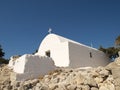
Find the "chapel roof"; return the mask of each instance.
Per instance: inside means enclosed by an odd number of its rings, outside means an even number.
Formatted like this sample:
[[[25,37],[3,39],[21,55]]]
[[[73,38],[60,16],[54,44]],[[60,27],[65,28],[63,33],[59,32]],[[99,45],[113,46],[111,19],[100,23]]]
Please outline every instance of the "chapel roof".
[[[79,45],[86,47],[90,49],[98,50],[98,49],[85,45],[75,41],[64,37],[56,34],[50,33],[52,34],[48,34],[49,37],[49,35],[52,36],[50,35],[57,37],[58,38],[60,42],[69,42]]]

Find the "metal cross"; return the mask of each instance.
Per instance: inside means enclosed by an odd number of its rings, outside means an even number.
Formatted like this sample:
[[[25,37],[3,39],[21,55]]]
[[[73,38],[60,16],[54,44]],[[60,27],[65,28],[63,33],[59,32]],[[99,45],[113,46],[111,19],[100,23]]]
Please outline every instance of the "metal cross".
[[[49,28],[48,33],[51,34],[52,30],[53,29]]]

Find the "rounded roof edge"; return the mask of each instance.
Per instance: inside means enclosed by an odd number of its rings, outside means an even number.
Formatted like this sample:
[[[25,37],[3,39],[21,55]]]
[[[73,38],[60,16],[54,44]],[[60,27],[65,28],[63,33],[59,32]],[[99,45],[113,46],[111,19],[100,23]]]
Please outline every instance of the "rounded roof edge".
[[[59,38],[57,39],[61,42],[63,42],[70,41],[68,39],[63,37],[56,34],[51,33],[49,34],[45,37],[54,36],[57,38]]]
[[[79,45],[86,47],[91,49],[98,50],[98,49],[85,45],[75,41],[64,37],[56,34],[51,33],[49,34],[45,37],[51,36],[51,35],[56,37],[56,39],[57,37],[60,42],[71,42],[76,44]]]

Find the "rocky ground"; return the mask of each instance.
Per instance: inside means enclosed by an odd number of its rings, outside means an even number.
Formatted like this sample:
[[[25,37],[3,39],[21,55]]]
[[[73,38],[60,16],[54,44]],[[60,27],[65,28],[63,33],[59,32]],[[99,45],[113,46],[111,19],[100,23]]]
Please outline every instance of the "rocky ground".
[[[120,58],[117,58],[116,60],[105,67],[90,68],[86,69],[82,69],[78,68],[79,69],[62,68],[58,68],[58,69],[54,71],[49,73],[49,74],[44,76],[40,76],[40,77],[36,79],[28,80],[21,82],[14,81],[14,82],[10,80],[10,75],[12,71],[8,69],[9,68],[5,65],[1,66],[0,71],[0,90],[120,90]]]

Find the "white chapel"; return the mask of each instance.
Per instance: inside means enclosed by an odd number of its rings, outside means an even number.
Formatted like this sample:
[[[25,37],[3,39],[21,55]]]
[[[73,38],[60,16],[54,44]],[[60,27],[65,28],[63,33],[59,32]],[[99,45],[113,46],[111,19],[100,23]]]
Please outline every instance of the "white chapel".
[[[92,67],[103,66],[107,65],[110,61],[108,57],[101,51],[100,51],[97,49],[87,46],[72,40],[66,38],[55,34],[51,34],[51,33],[49,34],[45,37],[41,43],[37,53],[36,54],[36,55],[47,56],[52,58],[56,66],[63,67],[69,67],[73,68],[84,67]]]
[[[40,75],[44,75],[51,71],[55,70],[57,66],[58,67],[68,67],[73,68],[88,67],[92,67],[103,66],[107,65],[110,61],[108,57],[103,52],[96,49],[82,44],[72,40],[66,38],[58,35],[56,34],[50,33],[44,38],[40,45],[37,53],[33,55],[34,54],[27,54],[20,56],[22,57],[16,58],[11,58],[8,65],[16,74],[16,79],[14,79],[19,81],[28,79],[33,78],[39,77]]]

